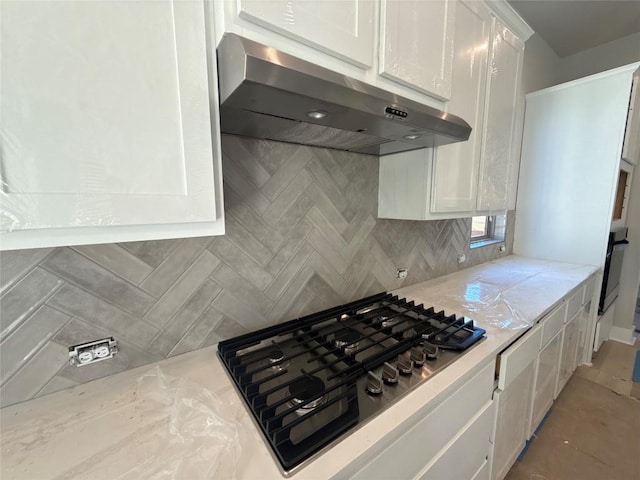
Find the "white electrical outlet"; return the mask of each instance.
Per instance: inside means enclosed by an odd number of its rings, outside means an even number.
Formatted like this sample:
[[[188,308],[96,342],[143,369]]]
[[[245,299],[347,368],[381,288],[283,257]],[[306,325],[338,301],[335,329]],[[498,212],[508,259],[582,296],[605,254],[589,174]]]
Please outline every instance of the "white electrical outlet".
[[[404,268],[398,268],[397,271],[397,275],[396,275],[398,279],[403,279],[407,277],[408,273],[408,269]]]
[[[466,260],[466,256],[465,254],[461,254],[457,256],[457,263],[460,264],[465,262]]]
[[[506,250],[506,246],[504,244],[500,244],[498,247],[498,250],[500,253],[504,253]]]
[[[111,358],[117,353],[118,349],[117,342],[112,336],[108,338],[102,339],[69,347],[69,361],[71,365],[78,366],[82,366]]]

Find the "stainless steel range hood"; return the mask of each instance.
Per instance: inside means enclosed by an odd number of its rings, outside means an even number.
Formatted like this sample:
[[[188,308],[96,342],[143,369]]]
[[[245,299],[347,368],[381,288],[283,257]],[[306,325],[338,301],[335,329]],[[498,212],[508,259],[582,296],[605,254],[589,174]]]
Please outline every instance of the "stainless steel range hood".
[[[376,155],[383,155],[468,140],[472,128],[459,117],[418,103],[313,64],[234,34],[226,34],[218,47],[218,60],[221,125],[221,132],[240,135]]]

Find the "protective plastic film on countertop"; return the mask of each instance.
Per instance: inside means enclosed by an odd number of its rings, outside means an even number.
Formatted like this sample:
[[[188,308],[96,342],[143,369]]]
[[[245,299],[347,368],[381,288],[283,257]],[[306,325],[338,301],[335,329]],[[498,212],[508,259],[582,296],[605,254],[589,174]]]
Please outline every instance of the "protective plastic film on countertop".
[[[156,417],[159,413],[165,420],[161,428],[153,432],[146,439],[144,432],[130,439],[131,447],[137,446],[146,441],[150,442],[155,450],[135,467],[117,477],[123,479],[134,478],[157,479],[188,479],[193,480],[219,478],[232,479],[236,478],[236,469],[240,454],[240,438],[236,424],[223,417],[221,413],[222,401],[211,392],[203,387],[185,379],[168,377],[157,367],[148,372],[139,379],[137,393],[142,399],[140,415],[152,414]],[[117,457],[110,460],[117,461]]]
[[[510,262],[506,258],[499,262],[489,262],[476,271],[471,271],[461,280],[461,272],[443,277],[428,283],[428,297],[435,307],[450,312],[455,312],[480,322],[485,325],[501,329],[515,330],[528,328],[535,324],[548,307],[558,301],[576,285],[576,280],[582,280],[586,267],[582,266],[540,261],[524,265],[516,260]]]

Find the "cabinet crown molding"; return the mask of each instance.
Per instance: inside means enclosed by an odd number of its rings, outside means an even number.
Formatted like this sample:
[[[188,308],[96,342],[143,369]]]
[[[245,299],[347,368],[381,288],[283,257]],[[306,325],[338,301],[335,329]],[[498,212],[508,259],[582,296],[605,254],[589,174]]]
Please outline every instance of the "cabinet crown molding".
[[[522,42],[526,42],[535,32],[517,12],[504,0],[487,0],[487,4],[492,11],[494,13],[511,29],[518,35]]]

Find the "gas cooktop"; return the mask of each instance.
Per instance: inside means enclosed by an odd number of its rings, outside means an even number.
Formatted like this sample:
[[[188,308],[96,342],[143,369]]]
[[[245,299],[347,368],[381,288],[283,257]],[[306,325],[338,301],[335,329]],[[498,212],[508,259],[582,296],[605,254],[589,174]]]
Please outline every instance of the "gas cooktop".
[[[482,339],[486,332],[467,319],[415,304],[388,293],[383,293],[234,338],[218,343],[218,354],[285,474],[351,430],[362,424],[455,360],[467,349]]]

